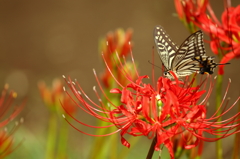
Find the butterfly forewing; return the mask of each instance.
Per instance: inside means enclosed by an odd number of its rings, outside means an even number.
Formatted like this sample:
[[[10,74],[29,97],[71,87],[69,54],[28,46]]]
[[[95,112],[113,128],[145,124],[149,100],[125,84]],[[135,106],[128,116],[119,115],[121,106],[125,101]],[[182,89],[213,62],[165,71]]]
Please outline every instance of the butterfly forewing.
[[[193,44],[195,44],[195,48],[194,46],[195,50],[195,55],[198,56],[204,56],[206,53],[204,44],[203,39],[203,32],[200,30],[195,33],[193,34],[197,34],[196,37],[196,42]]]
[[[167,70],[170,70],[172,65],[172,61],[175,55],[178,48],[175,43],[171,40],[169,36],[165,31],[160,25],[159,25],[155,27],[154,35],[155,39],[155,43],[158,51],[158,53],[162,62],[164,66]]]
[[[176,66],[180,64],[182,64],[186,63],[186,64],[193,59],[196,55],[201,56],[205,55],[205,48],[203,42],[203,34],[201,30],[198,31],[190,35],[181,45],[177,51],[175,56],[173,60],[172,66],[171,70],[172,69]],[[192,70],[195,71],[196,69]]]

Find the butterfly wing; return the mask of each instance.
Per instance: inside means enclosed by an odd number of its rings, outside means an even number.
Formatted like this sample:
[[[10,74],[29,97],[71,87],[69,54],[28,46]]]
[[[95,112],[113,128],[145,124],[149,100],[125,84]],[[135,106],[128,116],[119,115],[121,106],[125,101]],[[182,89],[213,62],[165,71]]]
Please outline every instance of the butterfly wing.
[[[203,41],[203,34],[201,30],[198,31],[190,35],[181,45],[177,51],[175,56],[173,60],[172,69],[177,66],[182,64],[190,60],[190,61],[194,59],[195,56],[201,56],[205,55],[205,49]]]
[[[205,46],[203,40],[203,32],[200,30],[194,33],[195,35],[195,43],[194,41],[195,48],[194,46],[195,52],[195,56],[204,56],[206,55]]]
[[[177,51],[175,55],[172,63],[171,70],[175,71],[180,76],[186,76],[191,74],[194,72],[199,72],[200,70],[200,65],[199,61],[195,60],[195,57],[198,56],[204,56],[205,54],[205,49],[203,41],[203,34],[201,30],[198,31],[190,35],[181,45]]]
[[[206,53],[203,41],[203,32],[200,30],[192,34],[183,42],[179,48],[178,47],[170,38],[169,36],[163,28],[159,25],[155,27],[154,33],[155,41],[160,58],[166,70],[168,78],[172,78],[168,71],[173,71],[177,76],[178,77],[182,77],[187,76],[195,72],[201,73],[202,74],[206,72],[211,74],[216,66],[217,65],[213,62],[211,63],[212,58],[209,57],[205,55]]]
[[[154,34],[155,43],[157,48],[158,53],[163,64],[166,70],[170,70],[172,65],[172,61],[178,49],[177,45],[173,42],[172,41],[169,36],[163,28],[163,27],[159,25],[155,27]]]

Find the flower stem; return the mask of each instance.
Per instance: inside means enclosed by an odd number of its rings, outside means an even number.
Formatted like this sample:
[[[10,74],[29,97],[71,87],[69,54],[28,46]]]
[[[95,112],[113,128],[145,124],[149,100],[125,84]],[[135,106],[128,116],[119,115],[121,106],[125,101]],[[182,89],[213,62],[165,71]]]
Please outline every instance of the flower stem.
[[[117,135],[113,135],[111,136],[109,142],[110,140],[110,145],[109,145],[111,148],[110,154],[110,158],[117,158],[118,154],[117,155],[118,145],[118,141],[117,143],[118,140]],[[117,128],[114,127],[109,128],[111,129],[111,132],[115,130]]]
[[[58,147],[58,151],[57,158],[60,159],[65,159],[67,158],[66,153],[67,146],[68,134],[68,123],[62,120],[63,122],[61,123],[60,132]]]
[[[106,158],[107,152],[106,150],[109,150],[109,137],[98,137],[100,138],[95,138],[94,143],[93,141],[92,147],[90,151],[91,152],[88,157],[89,159],[102,158]],[[96,134],[105,134],[109,132],[109,129],[97,129]],[[99,120],[97,125],[103,127],[107,125],[108,123],[104,122],[106,121]]]
[[[128,155],[131,150],[132,149],[128,149],[124,148],[124,150],[123,148],[121,152],[120,150],[119,157],[121,159],[127,158]],[[139,140],[140,139],[133,136],[130,136],[129,139],[129,143],[131,143],[131,147],[134,147],[138,142]]]
[[[48,129],[48,133],[47,146],[45,159],[52,159],[56,157],[54,157],[55,153],[54,154],[55,150],[56,137],[57,129],[57,115],[53,113],[50,114]]]
[[[217,111],[220,105],[221,105],[222,99],[221,94],[222,96],[222,89],[223,77],[222,75],[218,75],[217,79],[216,90],[216,109]],[[220,140],[216,141],[216,151],[217,159],[223,159],[222,156],[223,152],[222,151],[222,142],[223,141]],[[217,114],[217,116],[221,115],[221,111],[218,111]],[[221,121],[221,117],[220,118],[219,116],[218,121]],[[218,130],[221,131],[221,129]]]
[[[152,158],[154,151],[157,140],[157,135],[156,135],[153,140],[152,142],[147,156],[146,159],[152,159]]]

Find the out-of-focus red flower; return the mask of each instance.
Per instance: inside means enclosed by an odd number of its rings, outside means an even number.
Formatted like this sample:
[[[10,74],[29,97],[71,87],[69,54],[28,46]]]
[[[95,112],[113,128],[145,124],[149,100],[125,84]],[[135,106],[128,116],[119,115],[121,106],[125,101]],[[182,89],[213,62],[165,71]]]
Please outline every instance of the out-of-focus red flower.
[[[106,36],[106,38],[101,39],[99,43],[99,52],[105,56],[106,57],[106,61],[110,69],[114,71],[113,72],[116,77],[121,84],[126,85],[125,80],[122,80],[121,75],[122,74],[118,71],[116,63],[111,60],[116,58],[116,53],[118,53],[121,58],[122,61],[125,61],[125,57],[127,57],[130,53],[131,47],[132,46],[128,44],[132,37],[132,30],[130,29],[128,29],[125,33],[123,29],[118,29],[114,32],[109,32]],[[113,80],[108,70],[104,70],[103,74],[102,72],[101,80],[106,88],[110,88],[112,85]],[[130,63],[129,62],[125,62],[125,66],[130,68],[132,67]],[[135,72],[130,69],[127,71]],[[107,42],[107,46],[106,44]]]
[[[187,131],[186,131],[181,134],[182,135],[177,135],[172,138],[173,146],[173,148],[174,154],[176,158],[180,158],[183,153],[183,152],[185,149],[185,144],[188,143],[190,145],[195,143],[196,137],[192,137],[192,134]],[[201,156],[203,148],[203,140],[200,140],[198,147],[193,147],[193,148],[189,150],[191,151],[187,153],[189,158],[194,159]],[[178,131],[182,132],[181,130]]]
[[[94,71],[95,76],[101,91],[109,103],[105,105],[99,95],[95,87],[93,89],[99,99],[97,103],[93,102],[87,95],[77,81],[72,81],[71,78],[65,79],[67,84],[76,98],[72,98],[79,108],[96,118],[111,123],[107,126],[92,126],[78,120],[74,117],[63,107],[69,116],[82,125],[94,128],[108,128],[113,126],[118,127],[116,131],[109,134],[97,135],[90,134],[78,129],[67,120],[72,127],[82,133],[93,136],[105,136],[120,132],[121,142],[124,146],[130,147],[130,143],[123,137],[127,134],[135,136],[147,136],[150,140],[157,136],[155,150],[160,150],[160,145],[164,144],[169,151],[171,158],[174,158],[173,145],[172,138],[176,136],[181,136],[185,133],[189,134],[187,139],[182,139],[182,144],[185,149],[190,149],[197,146],[203,141],[215,141],[236,133],[240,131],[229,131],[239,126],[237,117],[240,116],[239,112],[230,118],[223,121],[216,121],[221,117],[227,113],[236,103],[235,103],[219,115],[214,114],[209,118],[206,117],[206,104],[213,88],[213,83],[210,79],[210,86],[206,92],[205,83],[207,79],[203,81],[198,85],[193,87],[194,77],[191,81],[187,78],[183,81],[179,81],[177,78],[173,81],[163,77],[158,78],[156,84],[156,88],[150,84],[142,82],[149,78],[147,75],[139,76],[136,69],[137,80],[132,80],[131,75],[124,68],[118,55],[118,68],[122,75],[129,84],[125,86],[121,85],[113,75],[113,78],[120,88],[113,88],[110,93],[120,94],[120,105],[114,105],[113,101],[106,96]],[[214,135],[214,138],[206,137],[202,133],[208,133]],[[103,55],[108,70],[112,76],[113,74]],[[205,98],[201,101],[199,100],[205,92],[206,94]],[[71,96],[68,91],[66,91],[69,96]],[[215,137],[217,133],[218,138]]]
[[[179,17],[188,27],[192,32],[196,31],[197,27],[201,29],[207,33],[211,39],[210,46],[213,52],[214,53],[219,55],[222,63],[226,63],[232,59],[240,56],[240,4],[236,7],[231,7],[228,0],[225,4],[225,9],[222,15],[222,23],[217,19],[213,10],[208,0],[175,0],[175,4]],[[224,69],[223,71],[225,65],[220,65],[219,74],[224,74]]]
[[[1,94],[0,101],[0,158],[4,158],[5,157],[14,151],[18,146],[14,146],[13,139],[13,133],[18,129],[19,123],[19,122],[16,122],[14,127],[8,131],[5,131],[8,129],[5,129],[7,125],[10,122],[21,112],[24,106],[24,104],[14,106],[14,108],[12,108],[12,105],[14,100],[17,96],[17,93],[13,91],[10,91],[8,94],[8,85],[6,84]],[[19,121],[22,122],[23,122],[23,118]]]
[[[0,157],[3,158],[12,152],[13,148],[13,137],[5,132],[4,130],[1,130],[0,133]]]
[[[54,79],[52,83],[52,87],[47,87],[44,81],[40,81],[38,84],[39,89],[43,100],[45,104],[49,107],[49,109],[53,111],[57,111],[60,110],[61,106],[60,101],[65,105],[66,109],[68,109],[69,113],[73,114],[76,112],[76,108],[74,104],[70,98],[64,92],[62,88],[63,88],[63,82],[59,79]]]

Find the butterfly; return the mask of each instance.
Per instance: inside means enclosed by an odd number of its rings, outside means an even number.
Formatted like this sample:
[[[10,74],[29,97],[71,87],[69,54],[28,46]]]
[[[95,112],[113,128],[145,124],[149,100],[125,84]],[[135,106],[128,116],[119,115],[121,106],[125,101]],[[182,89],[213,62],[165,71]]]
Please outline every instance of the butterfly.
[[[172,79],[172,74],[168,71],[171,71],[179,78],[190,75],[195,72],[202,74],[213,74],[215,68],[219,65],[225,65],[223,64],[219,64],[214,62],[214,57],[206,56],[205,45],[204,47],[203,38],[203,32],[200,30],[190,35],[179,47],[171,40],[169,36],[163,28],[163,27],[159,25],[155,27],[154,33],[155,45],[156,43],[158,53],[163,64],[165,68],[164,75],[166,77]],[[229,63],[224,63],[227,64]]]

